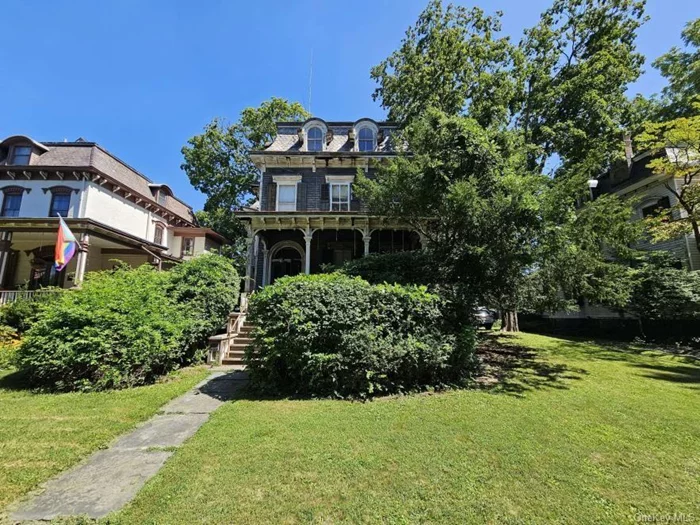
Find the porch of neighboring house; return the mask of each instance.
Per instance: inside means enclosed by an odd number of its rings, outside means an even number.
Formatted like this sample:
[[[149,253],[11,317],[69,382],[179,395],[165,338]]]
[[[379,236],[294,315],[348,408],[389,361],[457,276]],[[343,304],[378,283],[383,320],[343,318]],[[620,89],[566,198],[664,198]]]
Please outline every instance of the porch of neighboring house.
[[[160,267],[165,263],[157,245],[116,231],[111,228],[91,220],[65,220],[80,244],[75,254],[65,269],[57,273],[54,264],[54,256],[58,225],[57,219],[28,220],[24,219],[0,219],[0,306],[21,297],[30,297],[38,293],[45,293],[45,287],[71,288],[79,284],[84,278],[86,272],[110,269],[121,261],[132,266],[137,266],[148,263]]]

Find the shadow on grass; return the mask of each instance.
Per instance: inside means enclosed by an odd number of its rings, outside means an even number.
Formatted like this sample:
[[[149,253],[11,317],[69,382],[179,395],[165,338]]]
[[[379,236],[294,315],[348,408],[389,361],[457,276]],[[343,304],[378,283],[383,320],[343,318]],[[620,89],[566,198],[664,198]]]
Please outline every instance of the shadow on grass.
[[[14,370],[0,370],[0,390],[15,391],[31,391],[32,389],[29,385],[25,374],[22,372]]]
[[[519,396],[528,391],[546,389],[565,389],[569,388],[567,380],[579,380],[588,372],[581,368],[573,368],[567,365],[559,363],[552,363],[539,359],[536,351],[499,336],[485,336],[481,341],[477,352],[482,365],[482,374],[477,379],[478,387],[497,393],[504,393]]]
[[[676,383],[694,385],[700,385],[700,367],[693,366],[677,365],[647,364],[633,364],[632,366],[641,369],[643,377]]]

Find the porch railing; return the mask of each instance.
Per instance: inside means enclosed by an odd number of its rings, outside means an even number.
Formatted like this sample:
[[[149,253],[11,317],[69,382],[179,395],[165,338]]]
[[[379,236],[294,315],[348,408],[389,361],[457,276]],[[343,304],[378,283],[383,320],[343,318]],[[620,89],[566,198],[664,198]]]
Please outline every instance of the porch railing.
[[[0,290],[0,306],[11,303],[19,299],[33,299],[40,295],[52,294],[57,292],[54,290]]]

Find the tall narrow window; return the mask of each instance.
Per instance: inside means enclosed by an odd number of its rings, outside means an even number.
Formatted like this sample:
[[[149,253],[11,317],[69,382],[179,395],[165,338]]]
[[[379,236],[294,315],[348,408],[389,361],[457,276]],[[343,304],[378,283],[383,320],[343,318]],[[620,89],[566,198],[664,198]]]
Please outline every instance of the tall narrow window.
[[[358,150],[364,152],[375,151],[375,135],[372,129],[365,127],[360,129],[359,134],[359,146]]]
[[[157,201],[159,205],[164,206],[167,204],[167,195],[161,188],[158,192]]]
[[[181,256],[190,256],[194,254],[194,238],[186,237],[182,239],[182,243]]]
[[[309,151],[323,151],[323,130],[319,127],[313,127],[308,130],[307,135],[307,142],[308,140],[307,149]]]
[[[296,211],[296,201],[297,199],[296,192],[297,184],[277,184],[277,211]]]
[[[23,146],[14,146],[12,154],[12,158],[10,164],[17,165],[28,165],[30,160],[31,154],[31,147]]]
[[[338,184],[330,183],[331,211],[350,211],[350,184],[346,183],[342,184]]]
[[[56,217],[60,215],[62,217],[67,217],[70,207],[70,191],[65,192],[63,191],[53,191],[50,205],[49,216],[52,217]]]
[[[154,241],[155,243],[160,245],[164,245],[163,241],[164,235],[164,229],[163,225],[159,224],[155,225],[154,237]]]
[[[4,196],[2,204],[1,215],[4,217],[18,217],[19,215],[21,205],[22,197],[24,190],[20,188],[14,189],[8,189],[4,191]]]

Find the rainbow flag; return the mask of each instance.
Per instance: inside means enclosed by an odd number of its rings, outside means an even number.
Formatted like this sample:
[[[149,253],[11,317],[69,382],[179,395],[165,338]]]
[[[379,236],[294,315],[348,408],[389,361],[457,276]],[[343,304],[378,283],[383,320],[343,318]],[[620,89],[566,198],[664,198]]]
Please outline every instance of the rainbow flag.
[[[57,240],[55,248],[55,267],[57,271],[61,271],[69,262],[75,253],[77,245],[77,240],[60,215],[59,216],[59,227],[57,236]]]

